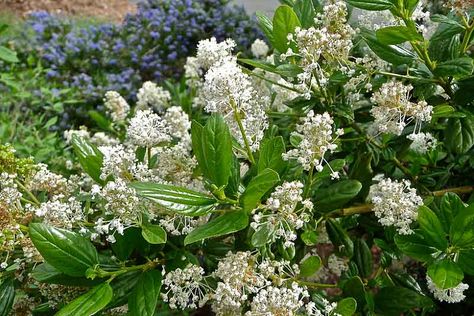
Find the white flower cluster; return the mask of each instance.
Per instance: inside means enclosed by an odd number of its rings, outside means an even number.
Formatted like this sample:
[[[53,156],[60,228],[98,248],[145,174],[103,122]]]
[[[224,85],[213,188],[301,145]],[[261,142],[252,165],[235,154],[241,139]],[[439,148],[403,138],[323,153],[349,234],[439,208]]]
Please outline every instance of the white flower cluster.
[[[268,199],[265,206],[265,209],[261,210],[257,209],[253,211],[253,221],[250,226],[257,231],[261,226],[265,225],[272,232],[271,236],[273,241],[280,238],[283,242],[285,247],[292,246],[297,237],[296,230],[302,228],[305,222],[310,221],[310,214],[313,208],[312,202],[308,199],[303,201],[302,193],[304,185],[301,182],[295,181],[293,182],[285,182],[280,186],[278,186]]]
[[[412,140],[412,143],[410,145],[410,149],[411,149],[415,152],[420,154],[424,154],[435,148],[437,145],[437,141],[435,137],[432,135],[433,134],[420,132],[421,133],[414,133],[407,136],[408,139]]]
[[[411,183],[407,180],[403,180],[400,182],[396,180],[394,181],[389,178],[383,178],[376,184],[371,186],[369,196],[369,198],[374,205],[374,212],[380,224],[384,226],[395,226],[399,234],[407,235],[413,233],[410,224],[415,221],[418,215],[418,209],[423,203],[422,198],[416,193],[416,189],[410,187]]]
[[[137,146],[148,147],[153,147],[166,142],[170,142],[171,140],[170,132],[165,122],[159,115],[154,113],[150,110],[139,110],[130,121],[127,131],[127,137],[131,143]]]
[[[252,45],[251,46],[251,51],[254,57],[255,56],[257,58],[261,58],[266,57],[269,51],[269,49],[268,45],[264,41],[260,39],[256,39]]]
[[[85,139],[89,141],[93,144],[97,146],[110,146],[119,144],[119,140],[108,135],[103,132],[98,132],[93,134],[92,136],[85,126],[81,126],[78,130],[68,130],[64,132],[63,136],[67,144],[71,144],[73,136]]]
[[[151,108],[155,109],[156,111],[161,112],[168,107],[169,102],[171,99],[170,93],[155,83],[148,81],[143,84],[143,85],[139,90],[137,95],[137,99],[136,108],[144,110]]]
[[[322,310],[317,308],[315,303],[313,302],[309,302],[306,307],[306,311],[308,316],[342,316],[339,314],[334,312],[337,307],[337,303],[334,302],[332,303],[327,300],[323,298],[322,300],[321,298],[321,303],[323,304],[323,308]]]
[[[466,296],[463,292],[469,288],[468,284],[462,282],[453,288],[445,289],[438,288],[429,276],[426,276],[428,289],[432,292],[435,298],[441,302],[454,303],[458,303],[464,300]]]
[[[184,269],[178,268],[175,270],[167,273],[163,281],[163,284],[166,292],[162,296],[164,301],[169,303],[170,307],[173,309],[179,308],[181,309],[202,307],[208,300],[208,295],[206,294],[208,287],[204,282],[204,271],[202,267],[191,264]]]
[[[232,56],[232,50],[235,48],[236,44],[232,39],[227,39],[224,41],[218,43],[215,37],[209,38],[211,39],[202,40],[198,43],[197,48],[196,61],[200,68],[207,70],[213,66],[220,63],[225,60]]]
[[[130,107],[126,100],[116,91],[108,91],[105,95],[104,101],[104,105],[108,113],[111,117],[114,122],[122,121],[125,120],[130,111]]]
[[[0,175],[0,208],[11,209],[15,209],[19,205],[22,194],[18,191],[18,186],[15,182],[16,178],[17,178],[15,174],[10,174],[6,172],[2,172]]]
[[[81,203],[73,196],[67,198],[62,195],[56,195],[53,199],[42,203],[37,207],[31,207],[31,211],[38,217],[42,217],[44,222],[57,227],[61,227],[69,229],[72,229],[73,225],[81,225],[85,220],[85,215],[83,212]]]
[[[67,191],[68,183],[67,179],[62,176],[52,172],[49,170],[47,165],[41,163],[36,165],[37,169],[31,180],[28,184],[28,188],[32,191],[42,191],[47,192],[53,194],[63,193]]]
[[[415,133],[417,133],[421,127],[422,122],[430,122],[433,107],[428,105],[425,101],[421,101],[414,103],[410,101],[410,93],[413,88],[411,85],[405,85],[398,81],[390,81],[383,84],[378,91],[373,94],[371,101],[376,104],[370,111],[375,120],[373,124],[376,130],[382,133],[392,133],[396,135],[400,135],[407,124],[414,120],[415,122]]]
[[[283,154],[283,159],[287,160],[291,159],[295,159],[302,165],[305,170],[309,170],[314,167],[320,172],[323,168],[323,163],[327,163],[324,156],[328,151],[333,152],[338,148],[335,142],[339,136],[343,134],[343,129],[338,129],[335,133],[333,130],[333,126],[334,122],[330,115],[326,112],[323,114],[316,114],[311,110],[306,117],[302,118],[302,123],[296,126],[296,131],[292,132],[292,136],[300,138],[301,140],[297,147]],[[332,178],[338,178],[339,176],[337,172],[332,172]]]

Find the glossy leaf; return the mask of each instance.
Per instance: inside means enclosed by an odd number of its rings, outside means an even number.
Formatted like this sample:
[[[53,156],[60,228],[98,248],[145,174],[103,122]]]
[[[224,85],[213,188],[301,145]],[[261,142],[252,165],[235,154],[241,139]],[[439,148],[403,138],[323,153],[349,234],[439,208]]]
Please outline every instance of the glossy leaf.
[[[458,214],[454,219],[450,231],[450,235],[451,241],[453,245],[465,249],[472,249],[474,246],[474,204],[471,204],[470,206],[461,210]]]
[[[354,298],[348,297],[337,302],[337,305],[333,312],[335,316],[336,315],[346,316],[350,316],[354,315],[357,309],[357,302]]]
[[[360,276],[365,278],[369,277],[372,273],[373,267],[373,260],[372,253],[366,242],[362,238],[357,238],[354,244],[354,255],[353,259],[357,265]]]
[[[424,262],[428,262],[433,260],[435,254],[440,252],[435,247],[429,244],[423,237],[418,234],[413,234],[409,235],[399,235],[395,236],[395,242],[398,248],[405,254],[417,260]]]
[[[33,223],[29,225],[29,234],[32,241],[35,246],[47,262],[60,271],[68,275],[77,277],[84,276],[87,269],[94,267],[99,262],[97,250],[89,240],[79,234],[66,230],[54,227],[41,223]]]
[[[435,213],[426,206],[421,206],[418,211],[418,216],[417,220],[423,233],[423,235],[428,243],[429,244],[441,250],[445,250],[448,246],[445,232],[441,223],[439,219]]]
[[[398,316],[403,313],[415,308],[423,308],[432,306],[433,302],[429,298],[409,289],[401,287],[384,287],[376,294],[375,299],[375,306],[377,311],[384,315],[394,316]]]
[[[473,59],[468,57],[463,57],[455,59],[446,61],[438,64],[434,70],[434,74],[439,77],[453,77],[466,76],[472,74],[474,68]]]
[[[273,22],[267,16],[262,13],[258,12],[256,12],[256,16],[261,29],[263,31],[270,43],[274,43],[273,30]]]
[[[162,284],[162,276],[161,271],[155,270],[151,270],[143,273],[138,281],[129,297],[128,301],[128,305],[129,311],[130,316],[154,316],[159,297]]]
[[[474,119],[468,117],[464,118],[449,118],[447,126],[445,132],[445,139],[444,143],[450,152],[458,154],[465,154],[471,149],[474,144]]]
[[[464,276],[462,269],[455,263],[447,259],[442,260],[434,263],[429,266],[427,272],[428,275],[436,285],[438,287],[443,289],[447,289],[455,287],[463,280]]]
[[[167,239],[167,234],[166,232],[161,226],[157,225],[153,225],[149,223],[146,223],[141,226],[142,230],[142,235],[145,240],[151,244],[162,244],[166,243]]]
[[[263,141],[260,147],[259,153],[259,157],[257,165],[258,169],[258,174],[268,168],[274,170],[280,174],[285,168],[287,164],[282,158],[282,154],[286,152],[285,144],[283,138],[281,136],[270,139],[267,139]]]
[[[377,56],[386,61],[395,65],[410,64],[413,62],[414,58],[413,54],[407,50],[399,46],[394,45],[394,46],[387,45],[379,42],[373,32],[366,31],[362,32],[362,36],[367,44],[370,48]]]
[[[15,291],[13,283],[14,282],[10,279],[9,279],[0,280],[0,316],[6,316],[10,315],[10,312],[14,301],[15,295]]]
[[[336,253],[338,253],[345,256],[352,257],[354,249],[353,242],[347,233],[335,219],[329,218],[326,222],[326,229],[329,237],[333,244],[334,244]]]
[[[394,7],[392,2],[388,0],[347,0],[348,4],[361,9],[373,11],[381,11],[393,8]]]
[[[362,187],[362,185],[359,181],[355,180],[345,180],[334,183],[330,187],[316,190],[314,197],[315,202],[314,206],[317,211],[325,212],[333,210],[340,208],[357,196]]]
[[[299,264],[300,272],[300,276],[305,277],[309,277],[313,275],[320,269],[321,265],[321,259],[320,257],[316,255],[317,256],[310,256],[306,258]]]
[[[276,10],[273,19],[273,30],[274,46],[279,52],[284,53],[287,51],[288,46],[288,42],[287,35],[294,32],[295,28],[301,26],[301,24],[296,14],[290,6],[284,5],[280,5]]]
[[[423,37],[415,30],[411,28],[404,26],[391,26],[383,28],[376,30],[376,36],[380,43],[387,45],[394,45],[403,43],[409,41],[423,41]]]
[[[180,214],[188,216],[198,216],[206,214],[212,211],[216,203],[216,199],[208,195],[181,187],[149,182],[134,182],[129,185],[134,188],[140,196],[148,199],[158,204],[167,209]]]
[[[93,179],[98,183],[102,184],[105,182],[100,178],[103,159],[103,154],[95,146],[85,139],[77,136],[73,134],[72,140],[72,144],[75,153],[84,171]]]
[[[308,28],[314,25],[314,19],[316,14],[313,2],[312,0],[296,0],[295,5],[294,3],[293,9],[297,15],[300,21],[303,28]]]
[[[278,174],[274,171],[267,168],[260,173],[255,177],[251,179],[246,189],[242,195],[240,201],[244,210],[248,212],[252,211],[259,203],[262,197],[279,182],[280,179]]]
[[[60,310],[55,316],[86,316],[93,315],[97,313],[106,307],[108,303],[112,300],[113,295],[113,291],[111,286],[107,283],[102,283],[87,292],[79,297],[75,299]]]
[[[461,250],[459,253],[458,259],[457,263],[464,273],[473,276],[474,274],[474,249],[470,249],[468,250]]]
[[[265,245],[269,242],[272,235],[274,231],[271,226],[267,224],[264,224],[259,227],[258,228],[252,236],[251,242],[253,246],[257,248],[261,247]]]
[[[213,219],[212,219],[207,223],[201,226],[199,226],[186,236],[184,243],[186,245],[207,239],[209,238],[221,236],[233,233],[242,230],[248,226],[249,221],[249,217],[246,212],[242,211],[230,211]]]

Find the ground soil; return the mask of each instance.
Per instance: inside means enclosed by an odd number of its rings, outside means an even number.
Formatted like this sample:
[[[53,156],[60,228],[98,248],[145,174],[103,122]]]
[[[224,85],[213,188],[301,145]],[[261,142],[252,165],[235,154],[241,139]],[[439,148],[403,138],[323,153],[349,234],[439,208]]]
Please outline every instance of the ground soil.
[[[128,0],[0,0],[0,13],[5,14],[13,13],[17,16],[22,17],[33,11],[44,10],[53,13],[85,17],[93,17],[113,21],[121,21],[124,16],[128,13],[134,12],[136,9],[135,5]]]

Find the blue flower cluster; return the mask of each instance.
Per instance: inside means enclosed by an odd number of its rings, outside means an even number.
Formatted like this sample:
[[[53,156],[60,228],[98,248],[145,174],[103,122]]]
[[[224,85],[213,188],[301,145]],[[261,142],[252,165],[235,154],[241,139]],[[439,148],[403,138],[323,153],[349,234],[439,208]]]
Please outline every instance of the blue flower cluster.
[[[106,24],[80,26],[67,19],[54,16],[44,12],[38,12],[31,15],[28,22],[34,32],[34,39],[30,44],[37,51],[44,65],[49,69],[47,76],[53,82],[59,83],[62,87],[75,89],[79,94],[77,97],[90,102],[100,100],[105,91],[114,89],[130,99],[134,98],[133,92],[145,81],[149,80],[159,82],[169,78],[181,78],[186,57],[194,53],[198,41],[213,36],[220,40],[230,37],[237,42],[239,50],[247,50],[255,38],[262,37],[254,20],[247,15],[242,7],[230,5],[228,0],[146,0],[138,4],[137,13],[128,15],[120,25]]]

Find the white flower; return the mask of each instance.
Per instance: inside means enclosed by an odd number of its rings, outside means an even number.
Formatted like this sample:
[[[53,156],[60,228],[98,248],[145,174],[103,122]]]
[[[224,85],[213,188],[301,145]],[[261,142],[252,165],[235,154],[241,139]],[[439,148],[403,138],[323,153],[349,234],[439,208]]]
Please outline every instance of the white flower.
[[[159,116],[149,110],[139,110],[130,121],[130,124],[127,130],[127,136],[131,143],[138,146],[149,147],[153,147],[162,143],[171,141],[171,137],[165,121]]]
[[[121,144],[113,146],[101,146],[98,148],[103,154],[103,163],[101,169],[101,173],[100,177],[103,181],[110,175],[117,178],[118,177],[126,178],[126,176],[130,170],[136,162],[135,152],[132,149],[126,148]]]
[[[77,136],[77,137],[86,139],[86,140],[90,139],[90,134],[85,126],[81,126],[79,130],[70,130],[64,131],[63,138],[64,136],[65,141],[67,144],[71,144],[71,143],[73,136]]]
[[[410,93],[413,88],[411,85],[406,86],[397,81],[390,81],[383,84],[379,90],[373,94],[371,101],[377,104],[370,111],[375,120],[373,124],[378,131],[384,133],[392,133],[396,135],[400,135],[407,124],[414,120],[415,122],[415,134],[419,131],[422,122],[427,122],[431,120],[432,106],[430,106],[424,101],[414,103],[410,101]]]
[[[145,110],[151,108],[155,109],[156,111],[160,112],[167,108],[171,97],[170,93],[159,86],[153,82],[147,81],[143,85],[139,90],[137,96],[138,100],[136,104],[137,109]]]
[[[28,188],[32,191],[43,191],[55,194],[61,192],[65,192],[67,189],[68,180],[61,175],[54,173],[49,170],[47,165],[41,163],[36,165],[37,170],[32,178],[28,183]]]
[[[401,182],[388,178],[386,179],[382,179],[376,184],[371,186],[370,190],[369,197],[374,205],[374,212],[380,224],[384,226],[395,226],[399,234],[403,234],[405,235],[413,233],[409,225],[418,217],[418,209],[423,203],[422,197],[418,196],[415,189],[410,187],[410,181],[406,180],[402,180]]]
[[[242,146],[245,146],[244,134],[252,151],[257,150],[260,142],[264,135],[264,131],[268,126],[268,122],[265,110],[265,105],[268,100],[258,96],[257,92],[252,86],[252,81],[249,76],[243,73],[241,68],[238,66],[235,58],[228,59],[223,63],[213,67],[207,72],[203,89],[203,95],[206,101],[205,111],[213,113],[221,113],[229,126],[232,133],[237,139]],[[241,130],[238,120],[243,125]]]
[[[303,307],[305,303],[304,300],[309,297],[309,294],[305,288],[301,287],[295,282],[293,282],[291,288],[279,287],[270,286],[259,291],[253,299],[251,305],[251,310],[245,314],[246,316],[269,315],[285,315],[290,316],[297,315],[298,310]]]
[[[413,141],[410,145],[410,149],[411,149],[417,153],[424,154],[431,150],[435,148],[437,144],[437,140],[429,133],[425,133],[419,132],[421,133],[414,133],[407,136],[407,138]]]
[[[429,276],[426,276],[428,289],[432,292],[435,298],[441,302],[454,303],[458,303],[464,300],[466,296],[462,293],[469,288],[468,284],[462,282],[453,288],[445,289],[438,288]]]
[[[177,138],[183,143],[190,146],[191,144],[191,136],[189,132],[191,127],[191,122],[190,122],[188,114],[184,112],[180,106],[174,106],[167,109],[165,115],[164,113],[163,120],[165,121],[167,128],[172,134],[173,138]]]
[[[321,298],[321,303],[324,304],[323,308],[322,310],[317,308],[315,303],[313,302],[309,302],[306,306],[306,311],[308,316],[340,316],[340,314],[336,313],[334,313],[334,311],[337,307],[337,303],[333,302],[334,303],[331,303],[327,300],[323,298],[322,300]]]
[[[130,110],[130,107],[126,100],[116,91],[108,91],[105,95],[104,101],[104,105],[112,119],[115,122],[124,120],[127,116]]]
[[[260,39],[256,39],[252,45],[251,46],[251,51],[253,55],[257,58],[266,57],[269,51],[269,47],[268,46],[264,41]]]
[[[82,204],[73,197],[69,198],[64,202],[59,199],[63,196],[60,195],[55,197],[53,200],[41,203],[37,208],[30,210],[34,211],[35,215],[39,217],[43,217],[43,222],[51,224],[57,227],[61,227],[71,229],[74,225],[79,224],[85,219],[85,215],[82,210]]]
[[[295,159],[302,165],[305,170],[309,170],[313,167],[316,167],[317,171],[321,171],[325,161],[324,156],[327,152],[334,152],[337,148],[335,142],[339,135],[343,134],[342,130],[333,131],[333,125],[334,121],[328,113],[320,114],[315,115],[313,111],[310,111],[306,117],[302,119],[302,123],[296,126],[296,131],[291,134],[302,139],[297,148],[293,149],[282,155],[284,160]],[[333,171],[332,178],[337,177]]]
[[[237,45],[232,39],[227,39],[219,44],[213,36],[212,38],[200,41],[197,46],[197,55],[196,53],[197,62],[200,66],[202,68],[206,70],[213,66],[221,63],[229,57],[231,56],[233,48]]]
[[[22,195],[18,188],[17,184],[15,183],[16,175],[7,173],[3,171],[0,175],[0,208],[5,207],[8,209],[13,209],[17,205],[19,205]]]
[[[205,292],[205,287],[203,283],[203,279],[204,271],[202,267],[190,264],[185,269],[178,268],[173,271],[168,272],[163,280],[163,284],[166,292],[162,295],[165,302],[168,302],[172,309],[176,309],[197,308],[203,306],[206,302],[208,298]]]

